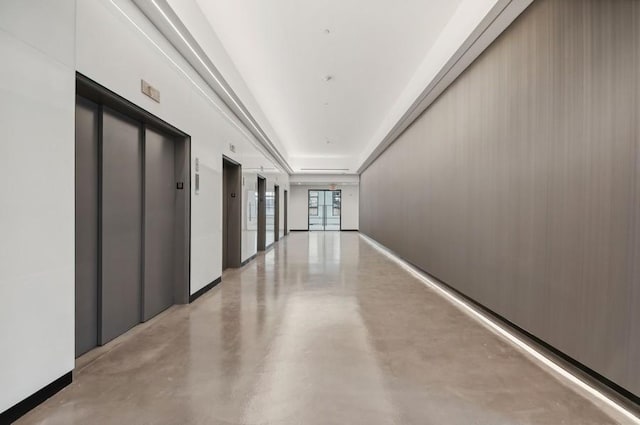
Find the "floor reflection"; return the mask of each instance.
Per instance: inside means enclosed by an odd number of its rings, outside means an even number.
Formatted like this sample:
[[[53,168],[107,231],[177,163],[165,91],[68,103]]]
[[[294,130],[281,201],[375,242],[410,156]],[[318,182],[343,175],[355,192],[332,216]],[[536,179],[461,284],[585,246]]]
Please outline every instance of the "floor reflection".
[[[310,424],[443,424],[452,425],[551,424],[613,424],[618,422],[536,366],[511,347],[461,313],[370,246],[355,232],[294,232],[241,269],[225,271],[222,282],[191,305],[175,307],[135,332],[124,335],[113,347],[74,375],[74,383],[23,418],[19,424]]]

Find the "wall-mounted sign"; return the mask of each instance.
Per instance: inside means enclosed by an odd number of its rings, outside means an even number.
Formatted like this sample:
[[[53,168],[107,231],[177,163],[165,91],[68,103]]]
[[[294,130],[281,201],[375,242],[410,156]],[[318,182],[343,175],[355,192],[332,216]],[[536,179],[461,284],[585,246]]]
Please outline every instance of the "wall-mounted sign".
[[[236,148],[234,144],[229,143],[229,149],[230,151],[235,153],[236,152]]]
[[[158,103],[160,103],[160,91],[154,87],[144,80],[141,80],[141,92],[149,97]]]

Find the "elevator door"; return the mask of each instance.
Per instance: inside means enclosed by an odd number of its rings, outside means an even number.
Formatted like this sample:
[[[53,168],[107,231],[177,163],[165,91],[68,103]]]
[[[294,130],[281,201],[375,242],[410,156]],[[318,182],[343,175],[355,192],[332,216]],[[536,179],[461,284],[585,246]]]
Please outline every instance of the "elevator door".
[[[175,150],[176,142],[168,136],[147,128],[145,129],[144,164],[145,173],[144,186],[145,207],[144,212],[144,301],[143,320],[147,320],[174,304],[175,281],[176,277],[174,267],[176,185],[175,170]]]
[[[226,159],[223,159],[223,240],[223,260],[222,269],[233,268],[240,267],[241,263],[242,213],[241,193],[242,189],[242,177],[241,166]]]
[[[337,231],[341,230],[341,190],[310,190],[308,193],[308,229],[310,230],[331,231],[329,230]]]
[[[118,113],[105,108],[103,116],[102,167],[102,220],[101,243],[102,248],[101,293],[101,344],[105,343],[129,330],[141,321],[141,261],[142,239],[142,157],[140,124]]]
[[[75,179],[76,183],[75,206],[75,241],[76,245],[75,254],[75,313],[76,317],[75,326],[75,351],[76,357],[90,350],[98,345],[98,203],[98,165],[99,161],[98,146],[98,119],[99,109],[98,105],[78,97],[76,104],[76,150]]]
[[[267,222],[266,203],[266,179],[259,176],[257,181],[258,193],[258,220],[257,251],[264,251],[266,248],[266,226]]]
[[[288,227],[288,191],[284,189],[284,197],[283,201],[284,209],[284,233],[285,237],[289,232]]]
[[[190,162],[190,139],[180,131],[159,120],[142,113],[123,99],[118,99],[93,83],[78,78],[76,103],[76,233],[76,357],[95,347],[108,342],[175,303],[187,303],[189,299]]]
[[[280,237],[280,195],[279,186],[276,185],[274,189],[274,210],[275,208],[274,217],[274,241],[278,241]]]

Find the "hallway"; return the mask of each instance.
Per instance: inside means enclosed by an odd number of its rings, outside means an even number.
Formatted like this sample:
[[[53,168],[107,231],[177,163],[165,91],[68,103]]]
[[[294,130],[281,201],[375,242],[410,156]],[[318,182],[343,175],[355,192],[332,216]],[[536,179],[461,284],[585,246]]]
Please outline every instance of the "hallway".
[[[604,411],[533,363],[522,354],[446,301],[381,253],[357,233],[311,232],[292,234],[243,268],[225,272],[222,283],[189,306],[176,306],[83,359],[74,372],[73,383],[17,422],[24,424],[418,424],[450,425],[549,424],[604,424],[623,423],[608,417]]]

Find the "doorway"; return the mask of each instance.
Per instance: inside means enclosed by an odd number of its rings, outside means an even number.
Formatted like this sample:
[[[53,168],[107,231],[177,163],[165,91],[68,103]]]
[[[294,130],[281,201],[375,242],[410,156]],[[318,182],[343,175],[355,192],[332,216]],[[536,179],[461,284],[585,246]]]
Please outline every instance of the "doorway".
[[[187,302],[189,290],[189,155],[189,140],[188,136],[82,76],[78,75],[76,105],[76,212],[76,238],[75,242],[76,260],[76,356],[108,342],[140,323],[150,319],[173,304]]]
[[[257,251],[266,251],[266,178],[259,176],[257,178],[257,184],[258,192],[257,190],[258,202],[258,218],[257,229],[258,233],[257,238]]]
[[[241,239],[242,235],[241,222],[242,211],[241,198],[241,192],[242,176],[241,165],[223,156],[223,243],[222,270],[229,268],[238,268],[241,264]]]
[[[341,190],[308,190],[308,229],[311,231],[341,231]]]

